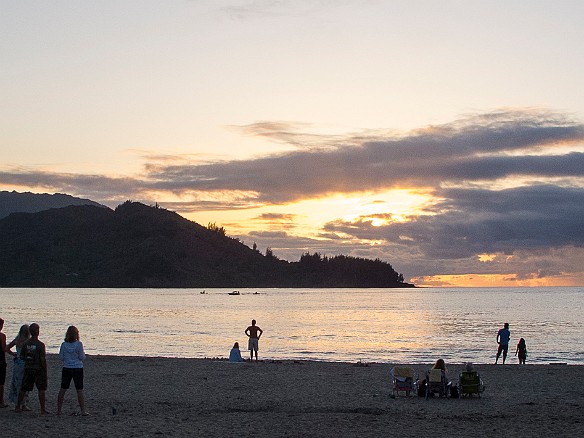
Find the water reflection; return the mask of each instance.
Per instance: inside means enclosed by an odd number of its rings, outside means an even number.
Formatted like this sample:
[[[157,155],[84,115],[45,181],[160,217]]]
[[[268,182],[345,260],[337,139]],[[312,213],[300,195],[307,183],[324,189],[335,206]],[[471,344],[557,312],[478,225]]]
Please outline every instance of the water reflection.
[[[101,354],[191,357],[225,357],[236,340],[245,348],[247,344],[243,331],[254,317],[265,332],[260,342],[260,358],[406,362],[432,362],[439,356],[450,362],[472,361],[479,363],[493,362],[496,349],[495,336],[504,321],[511,322],[511,362],[515,344],[520,337],[526,338],[529,352],[528,363],[545,363],[556,360],[571,363],[584,363],[583,288],[491,289],[427,289],[403,290],[363,289],[326,289],[310,290],[288,289],[240,289],[242,295],[231,298],[224,289],[207,289],[203,296],[199,290],[97,289],[1,289],[6,335],[11,340],[22,323],[36,321],[41,324],[41,336],[50,352],[56,352],[68,325],[73,324],[79,327],[88,353]]]

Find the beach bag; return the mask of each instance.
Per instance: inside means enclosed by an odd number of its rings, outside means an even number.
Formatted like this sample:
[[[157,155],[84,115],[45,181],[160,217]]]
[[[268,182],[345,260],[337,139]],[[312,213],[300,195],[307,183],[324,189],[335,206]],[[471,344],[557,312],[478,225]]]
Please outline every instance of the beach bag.
[[[451,394],[450,393],[451,398],[459,398],[459,393],[458,386],[451,386],[450,390]]]

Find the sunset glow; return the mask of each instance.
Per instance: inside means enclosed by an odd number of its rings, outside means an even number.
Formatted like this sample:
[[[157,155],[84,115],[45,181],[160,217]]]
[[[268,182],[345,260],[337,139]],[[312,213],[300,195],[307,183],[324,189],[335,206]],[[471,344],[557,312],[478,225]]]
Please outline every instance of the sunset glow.
[[[419,286],[527,286],[584,285],[584,95],[584,58],[579,55],[584,37],[584,2],[572,0],[556,4],[518,0],[504,3],[444,1],[334,1],[204,0],[193,2],[62,2],[2,2],[0,52],[4,61],[0,76],[1,107],[0,190],[65,193],[114,207],[129,199],[169,209],[205,226],[211,223],[224,227],[227,234],[263,251],[270,247],[278,258],[295,261],[306,252],[382,259]]]

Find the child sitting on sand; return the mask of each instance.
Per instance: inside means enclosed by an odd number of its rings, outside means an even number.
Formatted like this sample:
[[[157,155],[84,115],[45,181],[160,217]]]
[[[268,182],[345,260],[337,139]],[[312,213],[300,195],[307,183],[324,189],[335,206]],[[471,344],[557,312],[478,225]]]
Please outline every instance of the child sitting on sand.
[[[240,362],[244,362],[244,360],[241,355],[238,342],[235,342],[233,347],[230,352],[229,359],[230,362],[236,363]]]

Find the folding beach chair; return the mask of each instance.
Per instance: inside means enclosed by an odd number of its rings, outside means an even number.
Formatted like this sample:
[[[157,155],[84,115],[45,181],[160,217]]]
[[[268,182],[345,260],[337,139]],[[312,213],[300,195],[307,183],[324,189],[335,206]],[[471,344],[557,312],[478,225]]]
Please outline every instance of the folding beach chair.
[[[460,398],[465,396],[472,397],[475,393],[480,399],[481,394],[484,390],[484,386],[481,378],[478,372],[473,370],[474,371],[462,371],[459,376],[459,382]]]
[[[414,372],[412,368],[408,367],[404,367],[396,366],[391,369],[392,381],[392,397],[398,396],[400,392],[405,393],[406,397],[414,394]]]
[[[440,397],[448,397],[449,384],[448,383],[444,371],[439,369],[430,369],[426,374],[426,399],[430,396],[436,394]]]

